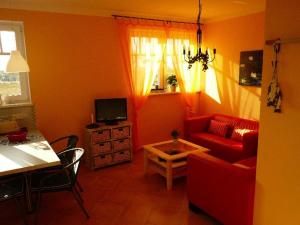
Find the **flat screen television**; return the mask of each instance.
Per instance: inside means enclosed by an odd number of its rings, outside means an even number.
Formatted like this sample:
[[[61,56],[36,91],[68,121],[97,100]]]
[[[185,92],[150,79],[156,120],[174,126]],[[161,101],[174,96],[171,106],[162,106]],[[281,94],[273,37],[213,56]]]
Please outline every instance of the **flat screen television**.
[[[116,124],[119,122],[117,121],[122,121],[127,120],[127,99],[125,98],[111,98],[109,99],[95,99],[95,112],[96,122],[100,122],[99,123],[103,122],[107,124]]]

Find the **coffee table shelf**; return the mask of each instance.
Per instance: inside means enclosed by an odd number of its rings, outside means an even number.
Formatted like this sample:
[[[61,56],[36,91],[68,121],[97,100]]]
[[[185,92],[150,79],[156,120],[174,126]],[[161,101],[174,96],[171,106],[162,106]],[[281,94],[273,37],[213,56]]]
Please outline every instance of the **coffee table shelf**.
[[[157,156],[153,155],[151,157],[151,155],[147,158],[150,160],[156,164],[157,164],[165,168],[167,168],[167,162],[162,161],[161,162]],[[175,168],[181,167],[186,165],[187,163],[186,161],[183,161],[179,162],[174,162],[173,161],[172,166],[173,170]]]

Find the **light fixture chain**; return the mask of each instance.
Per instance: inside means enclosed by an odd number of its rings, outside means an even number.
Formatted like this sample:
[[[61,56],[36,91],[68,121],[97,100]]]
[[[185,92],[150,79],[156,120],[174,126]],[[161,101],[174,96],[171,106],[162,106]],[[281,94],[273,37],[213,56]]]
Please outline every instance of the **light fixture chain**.
[[[200,26],[201,15],[202,9],[201,0],[199,0],[199,10],[198,15],[197,22]]]

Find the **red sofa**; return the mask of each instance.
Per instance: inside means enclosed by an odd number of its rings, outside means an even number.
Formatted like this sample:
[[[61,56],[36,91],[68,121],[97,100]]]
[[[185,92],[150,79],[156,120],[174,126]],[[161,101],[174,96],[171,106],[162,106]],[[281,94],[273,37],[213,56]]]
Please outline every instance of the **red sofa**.
[[[225,225],[252,225],[253,217],[254,192],[255,188],[255,179],[256,157],[249,158],[232,164],[228,162],[205,153],[198,154],[192,154],[188,156],[188,162],[187,191],[188,198],[191,208],[199,208],[214,217]]]
[[[258,132],[259,122],[225,115],[217,114],[213,114],[215,115],[210,115],[194,117],[185,119],[184,124],[184,129],[185,139],[192,142],[207,148],[211,150],[210,153],[212,155],[230,162],[234,162],[243,159],[256,155],[258,142]],[[220,136],[213,133],[209,132],[209,128],[212,120],[224,123],[228,126],[228,130],[225,136]],[[232,138],[233,132],[237,130],[234,129],[245,131],[242,135],[240,140]]]

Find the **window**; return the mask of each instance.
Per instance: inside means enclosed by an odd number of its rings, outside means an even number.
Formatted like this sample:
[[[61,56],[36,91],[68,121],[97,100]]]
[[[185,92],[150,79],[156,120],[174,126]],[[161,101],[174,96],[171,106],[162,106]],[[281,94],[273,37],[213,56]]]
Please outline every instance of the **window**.
[[[30,101],[30,97],[28,77],[28,73],[14,73],[16,74],[9,73],[5,73],[6,65],[10,56],[10,52],[14,50],[18,50],[24,57],[26,60],[25,45],[23,33],[23,26],[22,22],[0,21],[0,91],[2,102],[5,102],[6,104],[29,103]]]
[[[139,61],[139,65],[133,64],[134,68],[140,67],[139,70],[146,70],[145,76],[152,77],[151,86],[152,91],[159,90],[168,90],[168,85],[166,81],[168,76],[172,75],[176,75],[173,61],[175,56],[174,48],[181,48],[183,51],[183,46],[190,46],[190,43],[188,39],[169,38],[164,40],[163,43],[160,38],[152,37],[131,37],[131,55],[132,59],[134,58],[136,59],[131,62],[135,62]],[[186,64],[183,58],[177,63]],[[178,45],[177,47],[174,45]],[[151,73],[151,75],[148,74]]]
[[[183,49],[186,48],[193,54],[197,50],[195,31],[194,27],[180,28],[159,26],[155,27],[149,26],[128,26],[128,24],[121,24],[120,29],[125,46],[123,50],[127,51],[127,43],[129,48],[129,59],[125,56],[126,62],[131,64],[127,66],[132,70],[128,73],[133,93],[137,96],[138,105],[142,105],[145,100],[145,98],[151,91],[159,89],[159,90],[168,91],[172,89],[166,82],[167,77],[171,75],[175,75],[178,81],[178,85],[177,89],[185,95],[186,93],[190,94],[195,93],[200,90],[200,73],[199,66],[196,65],[189,69],[188,63],[185,62],[183,55]]]

